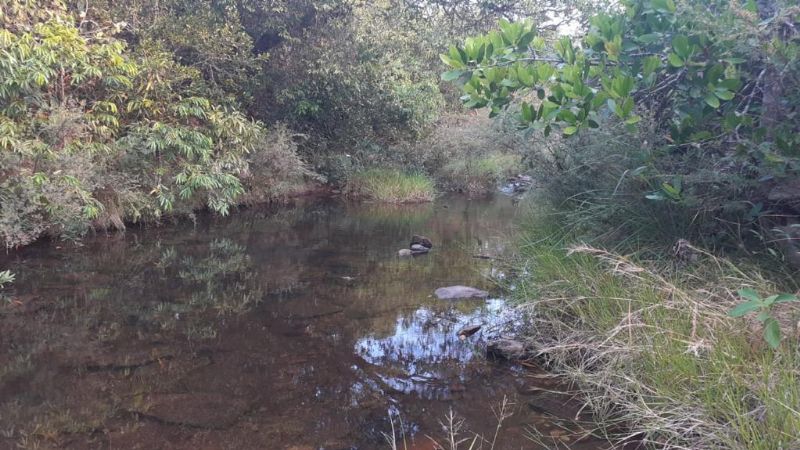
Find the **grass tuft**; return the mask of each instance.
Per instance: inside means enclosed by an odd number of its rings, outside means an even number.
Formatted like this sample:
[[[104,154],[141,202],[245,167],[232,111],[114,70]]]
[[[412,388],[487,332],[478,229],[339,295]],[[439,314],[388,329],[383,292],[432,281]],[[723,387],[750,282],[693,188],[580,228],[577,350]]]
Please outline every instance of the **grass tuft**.
[[[421,174],[411,174],[391,169],[369,169],[352,176],[346,187],[347,194],[352,197],[365,199],[388,203],[415,203],[432,201],[435,197],[435,188],[431,179]]]
[[[446,190],[462,192],[472,196],[485,195],[496,190],[499,184],[509,177],[518,173],[521,165],[521,159],[519,155],[495,152],[478,157],[469,157],[455,158],[444,166],[437,174],[438,181]]]
[[[539,212],[527,219],[521,262],[525,273],[514,292],[518,300],[532,306],[533,324],[528,333],[533,344],[556,372],[570,379],[580,387],[587,407],[595,412],[600,430],[613,441],[642,440],[648,447],[680,449],[718,448],[759,450],[800,448],[800,358],[795,327],[799,313],[795,305],[785,304],[778,311],[785,337],[781,347],[773,352],[761,339],[761,327],[753,318],[733,319],[726,313],[740,301],[734,290],[747,286],[767,295],[786,290],[787,286],[768,281],[756,267],[746,267],[692,247],[698,256],[693,262],[673,262],[659,266],[590,246],[561,231],[551,215]]]

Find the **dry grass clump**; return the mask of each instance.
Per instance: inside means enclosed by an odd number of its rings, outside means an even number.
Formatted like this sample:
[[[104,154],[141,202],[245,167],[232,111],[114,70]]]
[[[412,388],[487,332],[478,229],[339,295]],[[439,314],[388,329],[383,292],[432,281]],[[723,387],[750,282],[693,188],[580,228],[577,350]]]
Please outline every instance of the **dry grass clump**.
[[[762,450],[800,448],[800,359],[795,328],[798,312],[795,306],[784,304],[774,312],[782,324],[784,340],[779,350],[772,351],[761,339],[760,325],[753,319],[732,319],[726,313],[741,301],[733,291],[748,286],[766,295],[784,290],[762,277],[758,271],[741,269],[735,264],[696,249],[696,260],[661,271],[632,259],[586,245],[569,245],[570,237],[548,233],[554,228],[539,216],[530,220],[523,252],[525,270],[515,295],[530,306],[533,318],[529,338],[553,370],[575,382],[583,392],[583,401],[596,415],[602,433],[615,442],[638,440],[654,448],[689,449],[717,448]]]

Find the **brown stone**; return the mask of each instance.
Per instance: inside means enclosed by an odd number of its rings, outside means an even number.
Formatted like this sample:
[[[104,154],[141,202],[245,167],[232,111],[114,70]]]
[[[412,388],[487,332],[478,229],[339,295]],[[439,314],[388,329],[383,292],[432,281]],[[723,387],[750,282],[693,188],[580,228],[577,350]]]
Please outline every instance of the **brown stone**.
[[[488,343],[486,351],[488,356],[496,358],[507,359],[517,359],[523,357],[525,354],[525,347],[522,342],[510,339],[498,339]]]
[[[465,339],[470,336],[474,335],[476,333],[481,329],[481,325],[473,325],[462,328],[457,334],[460,338]]]
[[[420,245],[428,249],[432,249],[433,245],[430,239],[424,236],[418,235],[414,235],[411,240],[410,247],[416,245]]]

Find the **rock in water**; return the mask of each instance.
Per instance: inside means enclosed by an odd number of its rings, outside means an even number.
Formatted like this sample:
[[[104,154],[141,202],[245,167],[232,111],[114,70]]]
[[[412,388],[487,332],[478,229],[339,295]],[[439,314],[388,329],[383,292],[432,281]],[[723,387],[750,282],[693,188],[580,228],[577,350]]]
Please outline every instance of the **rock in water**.
[[[457,336],[462,340],[464,340],[470,336],[474,335],[476,333],[482,328],[481,325],[471,325],[473,326],[469,326],[462,328],[459,332],[458,330]]]
[[[426,247],[419,244],[415,244],[411,246],[411,252],[415,254],[427,253],[430,249]]]
[[[414,245],[420,245],[428,249],[432,249],[433,245],[430,239],[424,236],[418,235],[413,235],[412,238],[410,245],[413,248]]]
[[[406,249],[402,249],[398,251],[398,255],[401,257],[407,257],[412,256],[413,253],[412,250]]]
[[[489,296],[488,292],[474,288],[465,286],[450,286],[436,289],[435,294],[439,300],[447,300],[473,298],[485,298]]]
[[[487,344],[486,352],[488,357],[498,359],[509,359],[509,360],[521,358],[525,356],[525,347],[523,343],[512,339],[498,339]]]

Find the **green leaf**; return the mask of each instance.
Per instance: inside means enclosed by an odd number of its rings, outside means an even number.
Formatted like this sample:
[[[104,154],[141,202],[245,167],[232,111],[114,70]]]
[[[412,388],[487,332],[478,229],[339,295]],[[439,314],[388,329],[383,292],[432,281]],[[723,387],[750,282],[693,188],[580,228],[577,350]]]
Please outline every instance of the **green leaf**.
[[[758,310],[761,306],[760,301],[747,301],[749,302],[742,303],[738,305],[729,311],[728,314],[731,317],[741,317],[751,312]]]
[[[723,80],[718,83],[718,87],[724,88],[731,91],[738,91],[741,86],[741,81],[738,79],[732,78]]]
[[[726,58],[722,59],[722,61],[726,62],[730,64],[741,64],[746,62],[747,61],[743,58],[734,57],[730,58]]]
[[[661,37],[661,33],[649,33],[651,34],[646,34],[638,36],[636,39],[640,42],[647,45],[647,44],[651,44],[658,41]]]
[[[779,347],[781,339],[781,333],[779,323],[774,318],[770,318],[765,322],[764,329],[764,337],[765,341],[769,344],[772,349],[776,349]]]
[[[574,126],[570,126],[563,129],[563,134],[567,136],[570,136],[576,133],[578,129]]]
[[[737,291],[740,297],[746,300],[760,302],[761,298],[755,290],[750,288],[742,288]]]
[[[525,50],[533,40],[535,36],[535,34],[531,31],[522,35],[518,43],[518,48]]]
[[[798,301],[798,297],[792,294],[779,294],[775,300],[774,303],[782,303],[793,302]]]
[[[458,79],[464,72],[460,70],[455,70],[451,71],[445,72],[441,74],[441,79],[448,82],[451,81]]]
[[[661,66],[661,61],[659,57],[655,56],[650,56],[643,59],[642,69],[645,76],[648,76]]]
[[[708,94],[705,98],[705,102],[710,106],[715,109],[719,108],[720,104],[719,100],[716,96],[712,94]]]
[[[533,112],[531,107],[527,102],[523,102],[521,107],[522,117],[525,122],[532,122],[533,120]]]
[[[533,75],[529,72],[529,68],[525,66],[517,66],[517,74],[520,81],[523,85],[531,87],[534,83]]]
[[[464,65],[464,64],[457,60],[455,60],[446,55],[442,54],[440,58],[444,64],[450,67],[460,68],[465,66]]]
[[[672,44],[673,48],[677,54],[683,59],[687,59],[690,55],[691,48],[690,46],[688,37],[684,35],[678,35],[673,38]]]
[[[730,91],[726,90],[717,89],[714,91],[714,95],[720,99],[728,101],[733,99],[734,97],[734,93]]]
[[[633,125],[641,121],[641,117],[637,115],[634,115],[629,118],[629,119],[625,121],[625,124],[629,125]]]
[[[763,305],[767,307],[770,307],[775,302],[778,297],[778,295],[772,295],[763,300]]]
[[[684,66],[684,60],[678,55],[674,53],[670,53],[668,56],[668,62],[674,67],[679,68]]]

